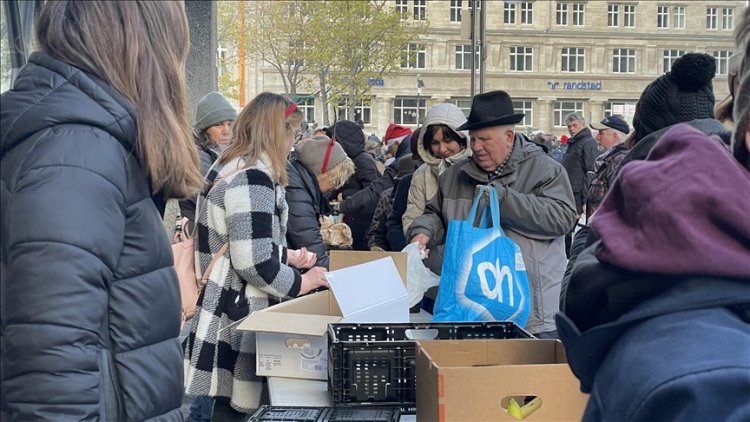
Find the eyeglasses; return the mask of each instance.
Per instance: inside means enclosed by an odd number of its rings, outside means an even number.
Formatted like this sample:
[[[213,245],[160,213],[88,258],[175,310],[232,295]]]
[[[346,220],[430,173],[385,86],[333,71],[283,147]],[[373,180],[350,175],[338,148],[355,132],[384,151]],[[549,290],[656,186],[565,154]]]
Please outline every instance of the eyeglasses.
[[[303,134],[303,132],[299,130],[295,130],[294,133],[294,144],[298,143],[302,138]]]

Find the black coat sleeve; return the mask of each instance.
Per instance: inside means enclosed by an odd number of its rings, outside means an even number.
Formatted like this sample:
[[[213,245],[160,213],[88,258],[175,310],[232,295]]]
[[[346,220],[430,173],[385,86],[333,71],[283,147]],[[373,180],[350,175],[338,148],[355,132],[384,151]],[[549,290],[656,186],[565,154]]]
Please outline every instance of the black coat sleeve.
[[[409,190],[413,174],[409,174],[401,179],[397,184],[394,199],[394,203],[386,222],[387,238],[393,250],[400,251],[407,246],[407,241],[403,231],[402,217],[406,209]]]
[[[328,250],[323,241],[320,231],[319,215],[315,207],[315,203],[320,198],[316,180],[312,178],[312,174],[298,162],[294,164],[287,162],[288,183],[286,190],[286,199],[289,209],[286,237],[289,249],[298,249],[304,247],[318,255],[316,265],[328,268],[329,262]]]
[[[561,286],[560,301],[560,311],[565,313],[565,307],[568,288],[574,267],[582,251],[597,241],[598,237],[595,232],[593,232],[589,226],[585,226],[576,233],[571,246],[570,256],[565,270]]]
[[[196,209],[196,205],[198,193],[188,198],[179,201],[180,212],[183,217],[187,217],[190,222],[189,228],[192,229],[192,224],[195,220]],[[204,179],[213,164],[218,157],[215,155],[199,147],[199,157],[201,168],[201,172],[204,176]]]
[[[380,194],[387,189],[394,186],[394,178],[397,173],[397,169],[392,166],[388,166],[385,170],[383,175],[373,182],[366,186],[358,192],[345,199],[340,205],[339,209],[342,213],[346,214],[350,213],[355,214],[364,214],[375,209]]]

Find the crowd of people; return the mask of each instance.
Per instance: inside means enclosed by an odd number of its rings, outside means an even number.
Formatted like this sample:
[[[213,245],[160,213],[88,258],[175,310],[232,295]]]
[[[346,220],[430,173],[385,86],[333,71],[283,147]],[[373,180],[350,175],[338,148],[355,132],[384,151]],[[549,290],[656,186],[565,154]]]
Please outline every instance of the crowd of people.
[[[183,73],[189,47],[187,19],[180,2],[45,2],[35,27],[38,47],[10,90],[2,95],[1,129],[2,193],[2,378],[0,420],[180,420],[183,395],[192,397],[190,421],[243,420],[268,399],[267,382],[255,374],[255,335],[232,327],[248,314],[327,286],[328,249],[321,232],[321,217],[335,214],[351,229],[351,249],[397,251],[415,242],[425,255],[424,266],[440,275],[449,221],[466,219],[480,185],[497,191],[504,232],[521,248],[532,298],[530,319],[524,328],[539,338],[559,338],[564,343],[571,368],[590,398],[583,420],[750,420],[750,167],[750,21],[747,9],[736,33],[737,52],[730,62],[729,97],[717,105],[711,88],[716,69],[713,56],[687,52],[641,93],[631,125],[617,114],[592,123],[576,112],[565,117],[569,138],[534,132],[530,138],[515,128],[525,115],[514,111],[512,93],[499,90],[474,95],[468,118],[455,104],[435,103],[415,130],[392,123],[381,137],[364,135],[361,122],[341,120],[326,128],[309,128],[298,105],[282,94],[260,93],[238,113],[221,93],[211,92],[198,102],[192,127],[189,122]],[[179,199],[180,213],[195,239],[196,275],[205,279],[195,313],[180,336],[180,294],[162,218],[167,201]]]

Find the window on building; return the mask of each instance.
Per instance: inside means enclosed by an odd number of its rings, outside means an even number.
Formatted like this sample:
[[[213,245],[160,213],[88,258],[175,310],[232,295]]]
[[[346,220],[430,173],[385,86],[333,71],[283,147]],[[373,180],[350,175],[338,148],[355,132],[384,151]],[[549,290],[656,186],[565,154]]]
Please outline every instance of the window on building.
[[[657,28],[669,28],[669,6],[658,5],[657,8]]]
[[[450,5],[450,21],[453,22],[461,22],[461,18],[462,0],[451,0]]]
[[[671,70],[671,67],[675,60],[685,54],[686,52],[685,50],[673,49],[667,49],[663,51],[663,74]]]
[[[533,127],[533,101],[530,99],[517,99],[512,101],[513,107],[515,113],[524,113],[524,118],[516,125],[522,126]]]
[[[394,118],[393,122],[397,124],[408,125],[417,125],[425,114],[425,98],[409,97],[398,97],[394,99]]]
[[[228,59],[227,61],[228,55],[228,50],[220,46],[217,51],[218,55],[218,77],[228,72],[228,65],[227,67]]]
[[[732,51],[720,50],[722,51],[715,51],[714,56],[716,60],[716,69],[718,75],[728,75],[728,69],[729,59],[732,55]]]
[[[673,6],[672,10],[673,12],[673,27],[676,29],[685,29],[685,6]]]
[[[349,103],[348,98],[345,98],[339,102],[337,109],[337,120],[346,120],[355,121],[359,118],[367,125],[371,124],[372,120],[372,103],[371,99],[360,100],[354,107],[354,116],[349,116]]]
[[[471,45],[456,45],[456,70],[471,70],[471,62],[472,58],[471,51]],[[480,55],[479,57],[480,47],[476,45],[474,59],[474,63],[475,69],[479,69]]]
[[[619,115],[623,117],[626,121],[632,124],[632,121],[635,111],[637,100],[611,100],[604,103],[604,117],[609,117],[613,115]]]
[[[469,115],[471,107],[472,102],[471,98],[454,98],[447,101],[449,103],[456,105],[463,112],[466,117]]]
[[[414,0],[413,7],[413,20],[426,20],[426,0]]]
[[[482,1],[480,0],[475,0],[471,3],[470,4],[470,8],[473,3],[475,12],[479,12],[481,9]],[[469,0],[470,2],[472,1],[470,0]]]
[[[304,118],[307,122],[315,122],[315,99],[314,95],[302,94],[296,100],[297,105],[303,114]]]
[[[396,9],[401,15],[401,19],[403,20],[407,18],[408,14],[408,0],[396,0]]]
[[[632,28],[636,26],[636,15],[635,11],[636,5],[623,5],[623,26]]]
[[[556,6],[556,24],[563,26],[567,25],[568,17],[568,3],[558,2]]]
[[[533,70],[533,47],[510,46],[510,71],[523,71],[528,72]]]
[[[585,26],[585,3],[572,3],[573,26]]]
[[[425,63],[426,53],[425,46],[421,44],[416,44],[410,43],[406,49],[402,51],[402,57],[401,66],[402,68],[421,69],[425,69]]]
[[[523,25],[533,25],[533,2],[520,2],[521,24]]]
[[[553,123],[555,127],[566,127],[565,117],[569,114],[575,112],[583,115],[583,101],[569,100],[559,100],[554,102]]]
[[[730,8],[722,8],[722,30],[734,30],[734,23],[733,19],[734,15],[734,9]]]
[[[608,27],[619,27],[619,4],[608,4],[608,17],[607,21],[608,23]]]
[[[572,48],[566,47],[562,48],[561,57],[561,71],[566,72],[584,72],[585,56],[584,48]]]
[[[512,3],[508,1],[504,1],[503,18],[503,22],[506,24],[516,24],[516,3]]]
[[[635,49],[620,48],[613,50],[613,73],[635,73]]]
[[[712,30],[716,30],[717,28],[717,8],[713,7],[710,7],[706,9],[706,29]]]
[[[609,3],[607,6],[607,19],[608,27],[619,27],[619,26],[632,28],[635,27],[635,4],[627,4]]]

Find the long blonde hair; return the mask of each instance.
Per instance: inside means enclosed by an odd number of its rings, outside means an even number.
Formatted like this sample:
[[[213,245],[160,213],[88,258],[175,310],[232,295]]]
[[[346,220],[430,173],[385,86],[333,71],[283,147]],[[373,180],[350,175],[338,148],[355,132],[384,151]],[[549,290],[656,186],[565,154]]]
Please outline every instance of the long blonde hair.
[[[36,37],[41,50],[58,59],[83,70],[103,80],[127,98],[135,108],[137,129],[136,149],[142,168],[150,180],[154,192],[162,191],[167,198],[181,198],[191,196],[201,188],[203,181],[196,150],[190,133],[185,90],[184,69],[189,47],[189,33],[187,19],[182,2],[174,1],[46,1],[36,23]]]
[[[240,113],[233,128],[233,142],[225,151],[219,159],[220,164],[225,164],[238,157],[246,157],[251,161],[260,159],[262,155],[266,155],[270,163],[272,177],[276,183],[286,186],[288,182],[286,170],[286,162],[289,151],[288,142],[294,131],[299,129],[303,116],[301,111],[297,108],[286,118],[285,113],[294,102],[282,95],[268,92],[263,92],[254,98]]]

